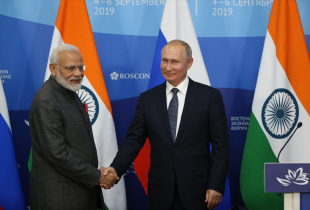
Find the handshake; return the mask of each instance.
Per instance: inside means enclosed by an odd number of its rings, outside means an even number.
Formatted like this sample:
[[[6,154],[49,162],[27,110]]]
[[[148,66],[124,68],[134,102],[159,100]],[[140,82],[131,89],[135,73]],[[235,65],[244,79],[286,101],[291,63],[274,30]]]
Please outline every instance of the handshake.
[[[97,184],[98,185],[103,188],[105,189],[109,189],[114,186],[114,185],[120,178],[118,177],[116,172],[114,168],[112,167],[110,167],[106,168],[102,167],[99,169],[101,172],[101,176]]]

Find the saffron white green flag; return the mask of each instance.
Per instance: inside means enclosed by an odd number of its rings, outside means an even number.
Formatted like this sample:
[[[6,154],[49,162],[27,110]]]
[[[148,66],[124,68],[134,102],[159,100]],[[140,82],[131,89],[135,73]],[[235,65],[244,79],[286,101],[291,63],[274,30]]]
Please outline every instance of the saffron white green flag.
[[[88,104],[88,113],[92,124],[92,128],[98,155],[99,163],[99,167],[109,167],[118,150],[114,122],[112,115],[112,111],[98,55],[86,5],[84,0],[76,0],[72,1],[66,0],[61,0],[53,35],[53,38],[50,50],[50,55],[53,49],[63,44],[71,44],[77,47],[81,53],[83,58],[83,62],[86,67],[85,74],[82,85],[81,90],[77,92],[82,102]],[[106,209],[113,210],[123,210],[127,209],[126,195],[124,179],[120,179],[117,185],[108,190],[102,190],[106,207]],[[45,81],[49,78],[50,73],[48,61],[46,72]]]
[[[306,43],[297,7],[296,0],[274,0],[265,41],[263,53],[256,86],[249,127],[246,140],[242,163],[240,180],[242,196],[245,203],[248,209],[253,210],[269,209],[272,210],[283,210],[283,196],[277,196],[276,193],[264,193],[264,163],[269,162],[276,162],[278,154],[285,143],[296,128],[298,122],[302,122],[303,126],[298,130],[282,152],[279,161],[282,163],[309,163],[310,157],[310,143],[309,139],[310,133],[310,120],[309,116],[310,110],[310,61]],[[295,179],[296,179],[302,174],[297,173]]]

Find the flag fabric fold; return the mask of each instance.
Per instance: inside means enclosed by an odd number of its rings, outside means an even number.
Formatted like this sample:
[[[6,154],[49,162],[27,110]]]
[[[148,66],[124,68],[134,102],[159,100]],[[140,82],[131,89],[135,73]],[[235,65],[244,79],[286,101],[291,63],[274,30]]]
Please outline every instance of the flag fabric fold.
[[[99,167],[108,167],[118,151],[115,129],[111,106],[108,95],[102,71],[96,47],[85,1],[83,0],[76,0],[72,1],[66,0],[61,0],[54,30],[52,42],[50,50],[50,56],[53,49],[63,44],[70,44],[76,46],[82,55],[84,65],[86,65],[85,75],[83,79],[81,90],[77,92],[82,102],[87,104],[89,117],[91,121],[99,162]],[[103,190],[103,192],[106,209],[114,210],[122,210],[127,209],[126,194],[124,180],[123,178],[114,187],[109,190]],[[50,74],[49,65],[49,61],[48,61],[45,78],[46,81]]]
[[[0,210],[26,210],[26,205],[22,189],[19,175],[18,166],[15,154],[11,129],[8,110],[5,96],[1,80],[0,81],[0,164]]]
[[[167,0],[164,9],[157,42],[148,88],[148,90],[164,82],[164,78],[161,73],[160,67],[161,59],[161,51],[164,45],[175,39],[179,39],[188,43],[192,49],[192,54],[194,61],[192,67],[188,71],[188,76],[195,81],[205,84],[210,85],[210,82],[201,52],[195,31],[190,12],[188,5],[187,0]],[[150,147],[148,139],[135,161],[134,167],[141,183],[147,193],[148,172],[150,164]],[[225,195],[220,205],[220,206],[215,209],[229,209],[231,206],[231,201],[229,183],[227,179],[226,185],[228,185],[225,190]]]
[[[272,8],[261,61],[252,107],[250,122],[245,145],[241,169],[240,181],[242,197],[248,209],[252,210],[265,209],[268,203],[268,209],[277,210],[283,209],[283,196],[278,197],[276,194],[268,193],[264,193],[264,163],[269,162],[276,162],[279,151],[288,139],[299,122],[303,122],[303,127],[298,130],[281,154],[279,161],[282,163],[291,163],[295,162],[304,163],[309,162],[310,156],[309,150],[310,142],[308,142],[310,121],[309,115],[310,111],[310,100],[309,96],[310,88],[310,61],[306,43],[297,7],[296,0],[285,1],[275,0]]]

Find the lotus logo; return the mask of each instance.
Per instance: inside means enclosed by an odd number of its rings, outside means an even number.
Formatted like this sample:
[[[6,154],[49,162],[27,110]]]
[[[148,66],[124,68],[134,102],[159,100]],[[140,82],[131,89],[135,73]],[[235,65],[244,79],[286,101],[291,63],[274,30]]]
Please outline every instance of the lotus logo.
[[[125,171],[124,176],[128,175],[128,174],[132,173],[136,174],[135,170],[134,169],[134,162],[133,162],[126,172]]]
[[[279,182],[284,186],[287,186],[291,184],[292,183],[299,185],[304,185],[308,184],[309,180],[309,178],[305,177],[309,174],[307,173],[303,173],[303,168],[298,168],[296,172],[289,170],[288,171],[288,175],[286,175],[284,176],[288,179],[281,179],[277,177],[276,177]]]
[[[110,74],[112,80],[117,80],[119,76],[119,74],[114,71],[114,72]]]

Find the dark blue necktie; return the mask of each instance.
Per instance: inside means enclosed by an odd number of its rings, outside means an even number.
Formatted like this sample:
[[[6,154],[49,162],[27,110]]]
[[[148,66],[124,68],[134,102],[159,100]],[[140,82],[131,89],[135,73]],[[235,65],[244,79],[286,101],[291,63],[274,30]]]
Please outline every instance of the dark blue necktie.
[[[173,93],[173,96],[170,102],[168,109],[168,114],[169,120],[171,131],[172,137],[175,142],[176,134],[177,123],[178,109],[178,101],[177,92],[180,91],[176,88],[174,88],[170,91]]]

